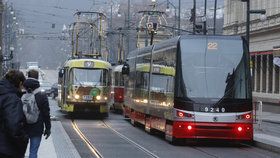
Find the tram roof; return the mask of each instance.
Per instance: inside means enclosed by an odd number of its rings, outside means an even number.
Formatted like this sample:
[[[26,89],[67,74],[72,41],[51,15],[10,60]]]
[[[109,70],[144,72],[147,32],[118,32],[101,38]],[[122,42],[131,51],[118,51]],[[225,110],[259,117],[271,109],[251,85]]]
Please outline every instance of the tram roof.
[[[210,38],[221,39],[236,40],[240,40],[241,38],[241,36],[231,35],[182,35],[180,38],[180,40],[183,39],[199,38],[207,38],[212,39]]]
[[[152,51],[152,50],[155,51],[166,48],[171,47],[177,47],[178,42],[182,40],[183,39],[190,39],[201,38],[216,39],[233,40],[241,40],[241,36],[231,35],[181,35],[183,36],[178,36],[170,39],[164,40],[160,42],[153,45],[152,45],[145,47],[133,50],[134,51],[129,52],[128,57],[128,59],[132,57],[135,57],[136,55],[140,55],[148,53]]]
[[[111,68],[111,64],[109,62],[97,59],[71,59],[67,61],[66,61],[64,65],[64,67],[75,68],[73,67],[78,68],[96,68],[107,69]]]

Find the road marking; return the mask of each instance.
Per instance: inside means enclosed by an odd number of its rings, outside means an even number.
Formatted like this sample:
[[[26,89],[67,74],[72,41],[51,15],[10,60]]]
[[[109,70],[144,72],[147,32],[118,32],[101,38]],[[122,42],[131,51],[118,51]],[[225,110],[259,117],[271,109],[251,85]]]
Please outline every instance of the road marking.
[[[98,158],[103,158],[103,157],[99,151],[94,147],[86,137],[81,131],[74,120],[73,119],[71,123],[73,128],[80,137],[86,144],[92,153]]]

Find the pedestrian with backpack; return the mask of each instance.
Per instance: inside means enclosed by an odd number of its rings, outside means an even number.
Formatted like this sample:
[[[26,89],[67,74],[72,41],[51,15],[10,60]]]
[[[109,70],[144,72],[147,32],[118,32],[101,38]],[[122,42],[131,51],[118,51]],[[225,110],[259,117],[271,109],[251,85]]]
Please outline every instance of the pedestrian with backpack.
[[[26,117],[27,127],[27,132],[29,137],[30,143],[29,158],[37,158],[37,155],[40,144],[41,143],[42,135],[44,135],[46,140],[50,135],[51,131],[50,110],[47,95],[43,92],[40,91],[40,84],[38,80],[39,74],[40,73],[36,70],[33,69],[28,71],[28,77],[24,83],[23,84],[24,87],[26,91],[26,93],[22,96],[23,108]]]
[[[25,118],[23,110],[23,105],[20,98],[22,93],[21,91],[23,83],[25,80],[25,76],[21,71],[15,70],[10,70],[4,77],[0,82],[0,158],[23,158],[27,146],[28,140],[27,134],[25,130]]]

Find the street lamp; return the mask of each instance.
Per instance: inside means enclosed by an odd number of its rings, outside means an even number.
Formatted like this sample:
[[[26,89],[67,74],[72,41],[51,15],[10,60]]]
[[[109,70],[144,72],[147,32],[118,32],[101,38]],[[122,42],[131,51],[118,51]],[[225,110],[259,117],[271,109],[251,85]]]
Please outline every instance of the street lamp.
[[[262,15],[266,14],[266,10],[263,9],[259,10],[250,10],[250,0],[241,0],[242,2],[246,2],[247,4],[247,10],[246,15],[247,13],[246,18],[247,16],[246,23],[246,34],[247,48],[249,54],[250,52],[250,47],[249,49],[250,39],[250,14],[262,14]]]

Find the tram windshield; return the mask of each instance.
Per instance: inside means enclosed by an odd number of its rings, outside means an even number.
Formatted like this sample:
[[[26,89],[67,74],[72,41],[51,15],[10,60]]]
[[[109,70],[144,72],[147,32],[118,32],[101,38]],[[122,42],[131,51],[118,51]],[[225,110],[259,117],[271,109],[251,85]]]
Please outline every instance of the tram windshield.
[[[241,40],[217,39],[206,39],[203,38],[199,39],[182,39],[181,46],[182,71],[182,75],[185,87],[185,92],[184,97],[193,98],[218,98],[216,99],[225,98],[244,99],[252,97],[249,92],[251,91],[249,83],[247,80],[249,78],[247,72],[248,67],[246,63],[246,59],[243,53],[243,46]]]
[[[73,68],[71,72],[72,72],[70,76],[73,76],[72,79],[71,79],[74,85],[80,85],[97,86],[106,86],[108,78],[108,71],[103,69],[89,69]]]

